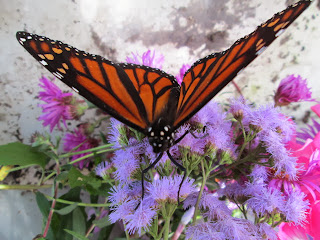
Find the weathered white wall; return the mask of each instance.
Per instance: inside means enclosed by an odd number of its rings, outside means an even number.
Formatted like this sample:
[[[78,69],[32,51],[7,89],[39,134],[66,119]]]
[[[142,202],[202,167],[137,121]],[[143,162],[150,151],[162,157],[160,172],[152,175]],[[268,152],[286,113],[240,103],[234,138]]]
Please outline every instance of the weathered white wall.
[[[254,30],[256,26],[268,19],[275,13],[285,8],[288,1],[282,0],[257,1],[219,0],[197,0],[158,1],[138,0],[98,1],[80,0],[66,1],[60,0],[54,1],[32,0],[1,0],[1,6],[0,13],[1,17],[0,80],[0,144],[21,139],[25,141],[35,130],[43,131],[41,124],[34,119],[40,115],[40,110],[36,105],[40,102],[35,98],[39,89],[38,80],[42,75],[51,76],[49,72],[37,63],[18,43],[15,38],[15,31],[24,30],[64,41],[80,49],[104,56],[114,61],[125,61],[126,56],[132,52],[142,52],[148,49],[155,49],[166,55],[164,70],[175,75],[183,63],[190,63],[213,52],[224,50],[236,40]],[[314,2],[310,8],[266,51],[235,79],[237,83],[243,90],[244,95],[254,101],[261,103],[266,101],[272,101],[271,97],[280,80],[288,74],[299,74],[309,79],[309,85],[313,87],[315,98],[320,93],[320,62],[318,58],[320,54],[319,41],[320,37],[319,22],[319,2]],[[299,119],[303,117],[310,104],[295,104],[296,112],[288,111]],[[216,99],[228,98],[234,95],[234,88],[231,84]]]

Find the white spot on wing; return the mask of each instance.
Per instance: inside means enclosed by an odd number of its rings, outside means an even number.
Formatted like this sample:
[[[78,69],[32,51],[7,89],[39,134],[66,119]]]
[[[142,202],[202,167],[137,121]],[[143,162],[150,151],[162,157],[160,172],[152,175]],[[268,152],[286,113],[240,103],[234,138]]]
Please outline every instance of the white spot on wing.
[[[63,77],[59,72],[53,72],[53,75],[60,79],[64,78]]]
[[[32,37],[30,36],[28,36],[27,39],[32,39]]]
[[[41,59],[40,63],[45,66],[48,65],[46,61],[42,60]]]
[[[73,87],[72,88],[75,92],[79,93],[79,90]]]
[[[266,48],[266,46],[263,47],[256,52],[256,55],[260,55]]]
[[[284,31],[284,29],[282,29],[278,31],[275,35],[277,37],[281,35]]]

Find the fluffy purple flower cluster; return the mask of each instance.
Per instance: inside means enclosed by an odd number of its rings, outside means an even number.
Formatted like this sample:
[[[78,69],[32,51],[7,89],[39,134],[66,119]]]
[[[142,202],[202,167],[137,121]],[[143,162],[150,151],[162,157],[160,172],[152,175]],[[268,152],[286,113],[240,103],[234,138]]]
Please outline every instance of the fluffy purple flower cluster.
[[[299,168],[296,163],[296,158],[291,156],[285,145],[290,139],[294,131],[294,126],[291,120],[280,113],[278,109],[271,105],[255,107],[241,98],[230,101],[227,112],[215,101],[210,102],[189,121],[176,132],[177,139],[188,130],[192,129],[192,133],[187,134],[181,141],[169,150],[173,157],[187,169],[187,177],[180,190],[180,201],[184,201],[184,209],[197,207],[204,219],[186,229],[186,239],[259,239],[266,235],[271,239],[277,239],[277,235],[274,229],[265,222],[274,220],[280,216],[286,221],[291,221],[299,224],[304,221],[308,203],[305,199],[305,195],[299,191],[293,191],[289,194],[280,189],[269,186],[271,173],[273,177],[282,176],[286,173],[288,179],[295,179]],[[109,198],[112,210],[110,217],[111,222],[122,220],[127,231],[131,234],[137,233],[141,235],[143,231],[147,231],[153,236],[158,235],[153,230],[160,215],[166,221],[172,217],[177,205],[177,195],[182,177],[165,153],[153,171],[151,169],[144,184],[145,193],[142,200],[141,170],[149,166],[156,157],[148,141],[137,132],[130,129],[116,120],[112,120],[109,140],[116,148],[123,147],[115,152],[112,159],[115,169],[114,176],[117,181],[117,186],[113,188]],[[161,66],[164,59],[149,51],[140,57],[133,54],[133,58],[128,60],[134,63],[147,63],[151,66]],[[202,178],[209,179],[216,187],[197,189],[194,183],[202,167]],[[242,219],[231,216],[236,204],[246,219]],[[188,66],[184,64],[178,77],[182,78]],[[248,217],[249,213],[253,214],[254,221],[250,221]],[[229,199],[222,202],[219,197]]]
[[[278,239],[274,227],[284,221],[300,224],[304,223],[309,205],[305,194],[295,181],[301,177],[302,168],[288,149],[286,143],[292,139],[295,127],[290,119],[280,113],[278,109],[271,105],[260,106],[256,107],[242,98],[231,100],[228,106],[222,106],[212,100],[175,133],[177,139],[185,134],[181,141],[170,148],[169,151],[173,158],[186,169],[186,178],[181,174],[165,153],[155,167],[144,175],[144,184],[141,186],[142,169],[146,169],[157,157],[147,139],[140,133],[131,129],[115,119],[110,119],[109,143],[113,144],[114,152],[96,166],[95,171],[102,181],[115,182],[109,193],[110,211],[109,218],[112,223],[122,221],[128,234],[132,235],[147,232],[155,239],[168,238],[171,219],[182,214],[177,202],[183,202],[183,207],[186,212],[176,233],[186,226],[194,214],[194,224],[185,228],[186,239]],[[46,103],[41,105],[44,113],[39,119],[52,130],[56,125],[59,129],[61,120],[66,127],[66,120],[78,118],[83,112],[80,102],[73,97],[71,93],[64,93],[55,84],[43,77],[40,85],[44,91],[40,92],[39,98]],[[303,79],[292,75],[282,81],[275,97],[275,104],[279,106],[303,100],[311,101],[311,93]],[[89,149],[98,145],[98,141],[91,136],[96,125],[87,123],[81,125],[71,133],[67,133],[63,139],[65,151],[69,152]],[[128,63],[141,64],[161,69],[164,61],[163,55],[150,50],[140,55],[134,54],[126,59]],[[315,120],[312,126],[297,135],[302,139],[315,136],[319,132],[320,126]],[[73,155],[71,159],[81,169],[89,165],[89,160],[82,160],[89,152]],[[180,84],[189,65],[183,65],[176,79]],[[306,187],[315,185],[306,178],[301,183]],[[179,234],[175,234],[172,239],[178,239]],[[239,219],[240,213],[244,217]],[[304,176],[308,176],[308,170]],[[191,132],[185,135],[186,131]],[[195,218],[200,217],[200,221]]]

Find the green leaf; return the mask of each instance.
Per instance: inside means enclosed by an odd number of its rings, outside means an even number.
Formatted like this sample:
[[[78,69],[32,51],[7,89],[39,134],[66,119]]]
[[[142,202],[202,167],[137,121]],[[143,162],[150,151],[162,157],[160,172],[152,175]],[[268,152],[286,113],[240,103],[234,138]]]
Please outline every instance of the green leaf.
[[[67,229],[65,229],[63,230],[70,234],[76,238],[80,240],[90,240],[84,236],[80,234]]]
[[[71,188],[80,187],[84,187],[90,194],[97,195],[100,191],[100,189],[102,185],[102,180],[97,178],[97,176],[93,174],[89,175],[90,176],[83,175],[80,171],[73,167],[69,172],[68,175],[69,183]]]
[[[101,139],[103,143],[104,144],[108,144],[108,141],[105,134],[104,133],[100,131],[99,134]]]
[[[57,213],[61,215],[65,215],[68,214],[74,210],[78,205],[78,203],[75,203],[73,204],[58,210],[55,210],[55,213]]]
[[[100,228],[102,228],[108,226],[112,224],[109,220],[109,216],[108,215],[98,220],[94,220],[93,223]]]
[[[19,142],[15,142],[4,145],[0,145],[0,165],[17,165],[21,166],[34,165],[38,165],[44,168],[49,159],[44,153],[38,151],[34,148],[28,145],[23,144]]]
[[[104,240],[109,239],[109,237],[113,229],[114,225],[115,224],[112,224],[108,226],[101,229],[99,233],[98,239],[96,240]]]
[[[62,172],[56,177],[56,181],[64,181],[68,179],[68,172],[64,171]]]
[[[36,191],[36,200],[41,213],[42,213],[43,217],[46,218],[48,217],[50,209],[50,204],[46,197],[42,193],[38,191],[37,193]]]
[[[77,208],[73,211],[72,215],[73,219],[73,231],[79,234],[84,235],[85,235],[86,225],[85,217],[80,209],[81,208]]]
[[[76,168],[72,167],[68,175],[70,187],[73,188],[77,187],[82,186],[86,183],[86,179],[84,175],[78,170]]]

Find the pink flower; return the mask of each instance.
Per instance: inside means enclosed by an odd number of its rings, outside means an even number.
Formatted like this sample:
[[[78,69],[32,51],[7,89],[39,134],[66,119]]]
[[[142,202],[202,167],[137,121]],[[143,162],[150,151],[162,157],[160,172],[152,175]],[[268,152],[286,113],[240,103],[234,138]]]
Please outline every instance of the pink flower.
[[[164,57],[163,55],[158,53],[155,51],[151,52],[151,50],[147,50],[149,51],[144,52],[141,57],[139,54],[136,54],[132,53],[132,58],[128,57],[126,59],[127,62],[130,63],[136,64],[143,65],[155,68],[162,69],[162,65],[164,61]]]
[[[50,125],[50,129],[51,133],[53,129],[56,125],[60,130],[60,120],[62,120],[66,128],[66,120],[77,119],[83,112],[83,108],[78,104],[82,101],[78,101],[73,98],[72,93],[65,93],[60,89],[51,81],[44,77],[43,76],[40,80],[41,83],[39,85],[44,91],[39,92],[38,98],[46,103],[38,105],[42,108],[43,114],[37,120],[43,120],[43,126]]]
[[[180,69],[180,73],[177,75],[175,77],[178,83],[181,85],[181,83],[182,83],[185,72],[191,67],[189,64],[183,64],[181,68]]]
[[[74,133],[67,133],[63,139],[64,143],[64,151],[70,152],[86,150],[97,146],[98,145],[98,141],[85,135],[84,134],[81,130],[82,129],[76,129],[75,128]],[[75,163],[74,165],[78,165],[81,170],[84,166],[88,167],[89,163],[88,158],[83,160]],[[87,153],[84,153],[76,155],[73,155],[70,160],[72,161],[84,156],[90,154],[91,152]],[[73,149],[76,148],[76,150]]]
[[[320,201],[315,201],[311,208],[308,215],[307,220],[304,226],[298,226],[293,224],[287,223],[281,223],[279,229],[278,236],[280,240],[309,240],[311,239],[316,240],[320,240],[320,223],[319,225],[320,219]]]
[[[315,101],[311,97],[312,92],[311,94],[310,88],[307,87],[307,83],[305,78],[304,81],[300,75],[299,74],[296,78],[294,75],[289,75],[281,81],[274,98],[276,106],[285,106],[292,102],[309,101]]]
[[[276,176],[270,181],[269,186],[276,189],[283,190],[288,195],[296,189],[298,189],[306,194],[310,194],[314,200],[317,199],[317,193],[320,193],[320,189],[319,185],[320,179],[320,167],[319,163],[320,161],[319,157],[320,143],[320,133],[318,133],[314,140],[309,139],[304,146],[302,146],[296,143],[294,139],[288,142],[286,148],[292,151],[292,157],[297,157],[297,166],[299,166],[296,178],[292,179],[287,178],[286,174]]]
[[[312,105],[311,110],[314,112],[320,117],[320,104],[318,104],[313,106]]]

